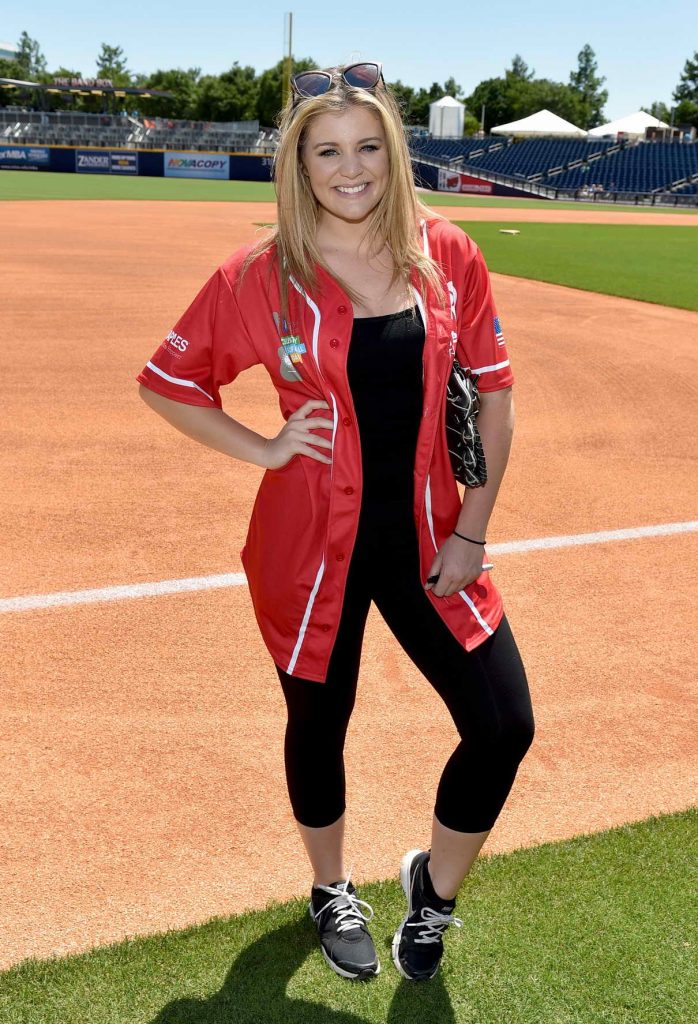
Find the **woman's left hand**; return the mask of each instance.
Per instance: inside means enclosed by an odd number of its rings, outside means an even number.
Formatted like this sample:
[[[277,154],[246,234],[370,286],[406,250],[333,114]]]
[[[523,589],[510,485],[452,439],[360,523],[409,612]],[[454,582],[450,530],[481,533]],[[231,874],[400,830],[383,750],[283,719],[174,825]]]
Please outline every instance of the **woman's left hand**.
[[[427,577],[439,574],[439,580],[435,584],[425,583],[425,590],[433,589],[434,596],[441,597],[451,596],[481,576],[484,557],[484,548],[452,535],[445,540],[435,557]]]

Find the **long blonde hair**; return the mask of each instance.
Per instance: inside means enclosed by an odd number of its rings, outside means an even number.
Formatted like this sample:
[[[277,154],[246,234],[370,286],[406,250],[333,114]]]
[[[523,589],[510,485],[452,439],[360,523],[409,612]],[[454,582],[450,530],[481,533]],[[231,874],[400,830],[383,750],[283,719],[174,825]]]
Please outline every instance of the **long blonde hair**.
[[[241,277],[256,258],[275,247],[280,279],[282,310],[287,314],[289,277],[293,276],[310,294],[318,285],[315,269],[317,263],[334,277],[353,302],[361,300],[361,296],[328,268],[316,244],[316,230],[319,214],[319,206],[302,167],[301,154],[310,126],[317,117],[328,112],[340,113],[350,106],[363,106],[378,116],[384,130],[389,160],[389,175],[387,188],[373,212],[367,234],[370,252],[380,241],[387,246],[393,258],[394,270],[391,285],[400,279],[409,285],[411,268],[416,268],[424,300],[428,286],[432,286],[440,302],[446,303],[443,274],[434,260],[423,252],[419,236],[419,219],[438,216],[418,198],[414,183],[410,156],[398,103],[392,91],[381,84],[374,90],[349,87],[339,75],[342,66],[329,69],[334,79],[332,87],[321,96],[299,99],[292,91],[279,119],[279,143],[274,157],[272,175],[277,195],[277,226],[251,250],[243,264]]]

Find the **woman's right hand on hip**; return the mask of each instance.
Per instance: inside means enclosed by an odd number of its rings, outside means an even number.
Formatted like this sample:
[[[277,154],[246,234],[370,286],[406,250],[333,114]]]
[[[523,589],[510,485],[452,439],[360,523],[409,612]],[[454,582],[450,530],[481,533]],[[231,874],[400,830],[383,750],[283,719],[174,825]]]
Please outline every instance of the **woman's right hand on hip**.
[[[332,458],[316,450],[312,445],[331,450],[333,441],[311,431],[313,427],[332,430],[334,425],[332,420],[316,417],[306,418],[308,413],[315,408],[331,408],[324,400],[309,400],[290,416],[277,436],[268,440],[264,452],[266,467],[273,470],[284,467],[295,454],[305,455],[330,465]]]

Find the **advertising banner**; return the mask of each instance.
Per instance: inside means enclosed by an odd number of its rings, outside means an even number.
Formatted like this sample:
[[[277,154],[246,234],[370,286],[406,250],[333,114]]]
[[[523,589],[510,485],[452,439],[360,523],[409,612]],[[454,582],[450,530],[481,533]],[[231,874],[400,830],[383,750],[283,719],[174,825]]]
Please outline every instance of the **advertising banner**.
[[[108,151],[86,150],[76,150],[75,155],[75,166],[76,172],[89,173],[110,173],[111,169],[110,153]]]
[[[138,159],[138,152],[112,151],[110,155],[111,157],[111,163],[110,167],[111,173],[122,174],[139,174]]]
[[[45,147],[25,146],[0,146],[0,167],[11,169],[35,169],[48,168],[50,158],[49,149]]]
[[[164,176],[170,177],[203,178],[210,179],[229,180],[229,155],[223,153],[185,152],[165,151],[164,156]]]
[[[489,195],[493,194],[493,184],[458,172],[448,170],[445,168],[439,168],[438,177],[438,190],[440,191]]]

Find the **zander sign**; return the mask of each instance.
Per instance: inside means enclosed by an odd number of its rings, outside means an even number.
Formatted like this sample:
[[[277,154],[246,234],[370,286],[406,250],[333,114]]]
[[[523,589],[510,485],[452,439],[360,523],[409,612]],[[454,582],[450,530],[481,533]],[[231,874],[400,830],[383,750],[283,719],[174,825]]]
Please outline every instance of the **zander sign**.
[[[110,173],[111,167],[110,152],[103,152],[77,150],[75,155],[76,161],[76,171],[86,173]]]
[[[229,176],[229,154],[183,152],[165,151],[164,156],[164,174],[168,177],[180,177],[228,180]]]

